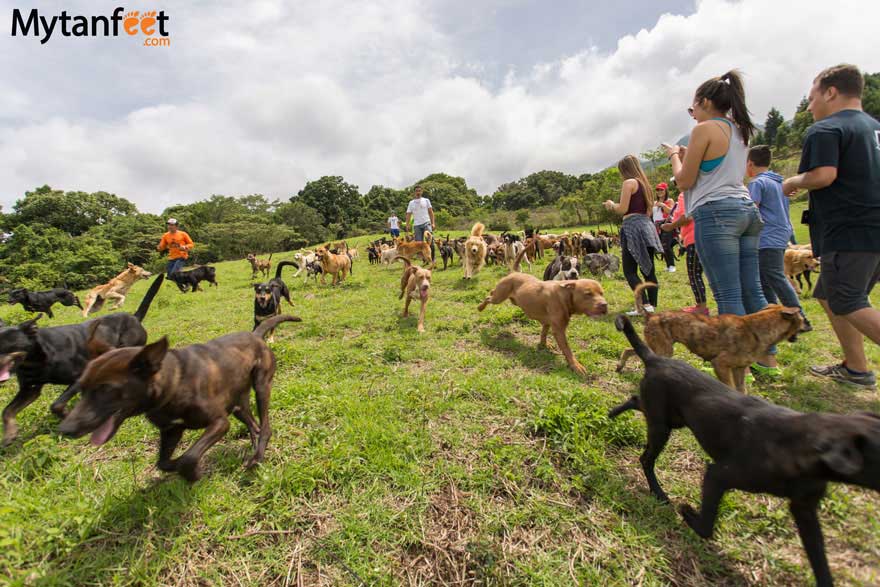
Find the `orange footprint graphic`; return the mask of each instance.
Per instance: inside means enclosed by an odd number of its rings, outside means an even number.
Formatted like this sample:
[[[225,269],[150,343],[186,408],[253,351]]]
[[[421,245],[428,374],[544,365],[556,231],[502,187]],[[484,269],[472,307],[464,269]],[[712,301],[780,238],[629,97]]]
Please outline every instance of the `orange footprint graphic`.
[[[148,12],[144,12],[141,17],[140,24],[141,31],[146,35],[153,35],[155,31],[156,19],[155,17],[157,13],[155,10]]]
[[[123,27],[126,33],[130,35],[134,35],[138,33],[139,15],[139,11],[131,11],[126,14],[123,23]]]

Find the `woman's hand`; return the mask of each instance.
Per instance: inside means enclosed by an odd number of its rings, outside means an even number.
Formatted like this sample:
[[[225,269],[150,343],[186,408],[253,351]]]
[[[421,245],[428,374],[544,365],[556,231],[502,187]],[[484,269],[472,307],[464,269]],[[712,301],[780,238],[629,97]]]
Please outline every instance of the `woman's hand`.
[[[616,205],[613,201],[609,199],[604,202],[603,205],[604,206],[606,210],[610,210],[614,208]]]
[[[671,145],[663,142],[662,146],[666,152],[667,157],[671,157],[674,153],[679,153],[680,155],[681,147],[677,145]]]
[[[672,223],[665,223],[660,225],[660,229],[665,232],[669,232],[673,231],[675,227],[674,227]]]

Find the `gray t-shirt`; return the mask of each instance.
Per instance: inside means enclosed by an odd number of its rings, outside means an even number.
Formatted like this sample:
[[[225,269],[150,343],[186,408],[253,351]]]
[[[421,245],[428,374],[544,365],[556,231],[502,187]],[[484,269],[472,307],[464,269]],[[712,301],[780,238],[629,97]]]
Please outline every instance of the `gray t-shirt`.
[[[729,124],[731,128],[728,150],[720,164],[708,171],[704,171],[707,161],[703,161],[696,181],[693,187],[685,192],[686,215],[692,216],[694,211],[703,204],[728,198],[751,199],[744,182],[748,149],[737,127],[726,119],[712,119],[723,121]]]

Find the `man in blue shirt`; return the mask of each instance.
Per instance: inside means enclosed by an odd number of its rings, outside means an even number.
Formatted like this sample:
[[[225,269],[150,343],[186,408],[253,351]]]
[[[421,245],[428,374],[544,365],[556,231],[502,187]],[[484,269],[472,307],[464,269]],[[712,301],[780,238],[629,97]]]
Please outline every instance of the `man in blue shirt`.
[[[876,375],[869,370],[864,348],[864,337],[880,345],[880,311],[871,307],[869,294],[880,278],[880,123],[862,110],[861,98],[865,81],[858,67],[842,64],[824,70],[815,78],[808,97],[808,109],[816,121],[806,132],[798,175],[785,180],[782,191],[789,197],[801,189],[809,190],[809,209],[803,220],[809,225],[813,253],[821,258],[821,273],[814,292],[830,320],[843,351],[844,361],[838,365],[812,367],[811,372],[817,376],[870,388],[876,387]]]
[[[784,256],[793,231],[790,220],[789,203],[782,190],[783,176],[769,170],[772,155],[769,146],[760,145],[751,148],[748,155],[746,173],[752,179],[748,186],[750,196],[758,207],[764,225],[761,232],[759,244],[759,263],[760,279],[764,295],[769,303],[780,303],[784,306],[800,308],[805,321],[805,332],[813,329],[804,314],[796,292],[784,273]]]

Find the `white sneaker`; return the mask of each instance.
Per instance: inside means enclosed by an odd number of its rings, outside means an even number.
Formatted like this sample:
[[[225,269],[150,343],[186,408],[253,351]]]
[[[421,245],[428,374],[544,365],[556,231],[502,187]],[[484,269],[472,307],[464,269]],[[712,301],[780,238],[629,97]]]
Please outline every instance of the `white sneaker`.
[[[653,313],[655,312],[655,308],[650,304],[646,304],[643,306],[645,313]]]
[[[673,273],[676,272],[676,267],[674,266],[668,266],[667,268],[667,272]]]
[[[626,314],[628,316],[633,316],[631,317],[637,316],[641,315],[640,314],[637,310],[633,309],[634,310],[627,311]]]

